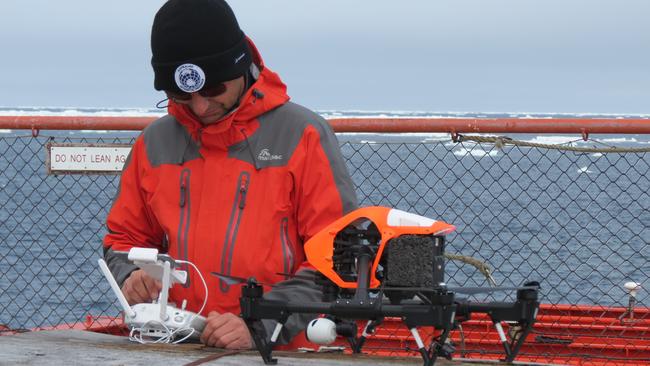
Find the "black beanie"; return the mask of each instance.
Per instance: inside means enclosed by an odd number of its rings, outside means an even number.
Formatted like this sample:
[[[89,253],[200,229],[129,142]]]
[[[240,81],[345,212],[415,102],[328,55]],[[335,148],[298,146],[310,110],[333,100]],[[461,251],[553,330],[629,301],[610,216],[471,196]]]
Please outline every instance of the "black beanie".
[[[155,77],[154,86],[156,90],[164,90],[190,92],[196,92],[205,87],[213,86],[221,82],[238,78],[248,70],[252,60],[251,52],[246,37],[241,30],[230,6],[224,0],[169,0],[159,10],[154,19],[151,36],[152,61]]]

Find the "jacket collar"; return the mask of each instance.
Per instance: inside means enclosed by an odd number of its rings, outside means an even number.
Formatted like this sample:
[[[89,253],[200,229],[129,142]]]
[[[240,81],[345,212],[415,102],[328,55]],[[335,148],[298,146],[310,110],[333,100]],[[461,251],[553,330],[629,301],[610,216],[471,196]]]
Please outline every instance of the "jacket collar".
[[[242,96],[238,107],[225,116],[219,121],[213,124],[207,125],[202,124],[186,105],[178,104],[169,99],[168,113],[176,118],[188,130],[195,140],[203,146],[216,144],[225,147],[242,140],[253,133],[257,128],[256,117],[269,111],[287,102],[289,98],[286,92],[286,86],[277,74],[264,66],[261,56],[252,41],[248,39],[253,56],[253,61],[258,67],[260,71],[258,78]]]

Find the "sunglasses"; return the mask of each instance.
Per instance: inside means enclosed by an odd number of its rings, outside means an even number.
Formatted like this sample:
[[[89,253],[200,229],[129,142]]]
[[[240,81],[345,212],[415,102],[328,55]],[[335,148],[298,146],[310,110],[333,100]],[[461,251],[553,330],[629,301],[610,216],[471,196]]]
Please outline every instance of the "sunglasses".
[[[218,96],[226,92],[227,88],[225,83],[219,83],[219,84],[212,86],[204,88],[197,92],[201,96],[205,98],[210,98]],[[172,91],[166,90],[165,92],[168,98],[174,101],[182,101],[186,102],[191,100],[191,93],[182,92],[176,91]]]

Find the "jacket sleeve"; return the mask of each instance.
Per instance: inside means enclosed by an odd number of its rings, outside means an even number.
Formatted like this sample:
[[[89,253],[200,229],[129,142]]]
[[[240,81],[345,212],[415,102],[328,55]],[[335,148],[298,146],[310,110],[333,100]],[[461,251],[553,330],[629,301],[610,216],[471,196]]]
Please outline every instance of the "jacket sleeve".
[[[299,234],[304,243],[324,227],[358,207],[357,199],[354,186],[341,153],[337,139],[328,123],[322,117],[318,116],[318,120],[306,128],[301,143],[303,159],[298,170],[296,188],[297,218]]]
[[[301,141],[296,171],[296,193],[298,233],[303,243],[326,226],[354,209],[358,206],[353,184],[342,156],[337,139],[328,123],[318,115],[317,121],[307,127]],[[312,266],[305,260],[296,272],[302,276],[279,283],[263,297],[272,300],[286,300],[306,302],[322,302],[322,287],[301,277],[315,272]],[[308,322],[315,318],[317,314],[294,314],[286,321],[277,343],[286,344],[301,331],[305,329]],[[275,321],[265,320],[264,326],[269,335],[275,327]]]
[[[322,301],[322,288],[314,283],[314,281],[306,279],[306,277],[313,276],[316,272],[312,269],[301,269],[297,273],[298,278],[293,278],[279,283],[274,286],[271,291],[264,294],[264,298],[270,300],[304,302],[305,303],[318,302]],[[306,328],[307,324],[318,316],[318,314],[292,314],[287,320],[276,342],[278,344],[287,344],[297,335]],[[267,319],[261,321],[268,338],[272,334],[277,323],[275,320]]]
[[[117,195],[109,212],[106,223],[108,232],[103,241],[104,257],[120,288],[125,280],[138,267],[132,264],[122,255],[117,255],[115,251],[128,251],[133,247],[143,247],[156,248],[162,251],[164,233],[150,209],[145,202],[142,181],[147,166],[146,155],[142,135],[134,143],[123,169]]]

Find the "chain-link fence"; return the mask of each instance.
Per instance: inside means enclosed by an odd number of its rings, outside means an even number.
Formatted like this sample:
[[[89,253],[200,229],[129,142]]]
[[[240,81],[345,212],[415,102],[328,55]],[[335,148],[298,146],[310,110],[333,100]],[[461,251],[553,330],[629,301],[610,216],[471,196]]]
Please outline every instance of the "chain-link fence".
[[[576,151],[512,144],[508,140],[407,142],[391,140],[370,142],[341,134],[341,147],[357,189],[360,204],[390,206],[457,225],[457,232],[448,237],[447,253],[467,255],[484,262],[498,286],[518,286],[531,279],[542,283],[543,316],[521,352],[525,359],[547,361],[565,355],[583,359],[583,365],[635,359],[640,363],[650,363],[650,291],[640,291],[631,313],[628,308],[630,298],[622,284],[631,281],[647,283],[650,275],[650,153],[643,151]],[[54,132],[36,137],[14,133],[0,135],[0,264],[0,323],[8,329],[26,329],[78,322],[88,314],[115,316],[119,313],[114,297],[96,265],[105,229],[104,221],[116,191],[119,177],[114,175],[46,175],[45,160],[47,142],[132,143],[136,133],[89,134]],[[469,322],[464,332],[454,331],[451,337],[460,353],[468,357],[498,357],[494,329]],[[385,353],[402,352],[411,347],[408,330],[390,322],[378,331],[377,339],[368,343],[368,350]],[[487,278],[474,267],[451,260],[446,268],[446,283],[455,286],[488,286]],[[513,299],[509,293],[477,296],[476,301]]]

